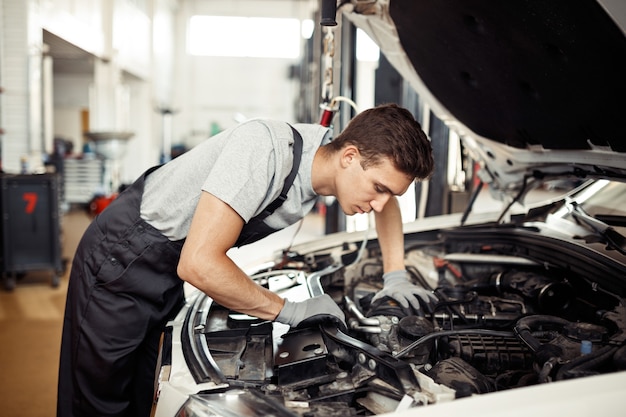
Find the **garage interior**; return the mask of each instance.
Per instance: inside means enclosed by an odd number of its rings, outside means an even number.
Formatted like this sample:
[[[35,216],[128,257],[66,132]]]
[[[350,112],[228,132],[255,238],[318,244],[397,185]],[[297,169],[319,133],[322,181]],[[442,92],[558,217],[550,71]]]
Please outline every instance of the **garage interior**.
[[[352,99],[354,107],[343,101],[332,123],[336,132],[346,125],[354,111],[393,101],[411,109],[436,142],[437,165],[442,168],[430,181],[430,190],[418,184],[402,200],[403,215],[409,220],[440,214],[463,212],[475,185],[473,167],[455,137],[442,120],[438,120],[366,36],[337,13],[338,26],[333,28],[335,52],[332,56],[324,47],[329,38],[320,24],[322,1],[312,0],[45,0],[0,0],[0,108],[1,168],[8,181],[14,181],[19,193],[34,193],[49,204],[39,220],[52,226],[44,235],[29,236],[19,218],[7,217],[15,201],[3,190],[3,286],[0,290],[0,355],[4,376],[0,381],[0,398],[4,415],[51,416],[55,414],[58,357],[65,295],[73,251],[89,222],[119,190],[151,166],[170,160],[208,137],[245,119],[263,117],[307,123],[318,123],[325,93]],[[237,55],[234,45],[225,51],[193,50],[189,22],[196,16],[278,19],[277,24],[297,22],[297,39],[290,44],[297,52],[288,56],[272,56],[288,48],[281,36],[266,57],[250,56],[250,51]],[[259,243],[231,253],[244,267],[293,242],[304,241],[332,232],[362,230],[368,224],[365,217],[346,218],[332,201],[320,201],[318,208],[299,225],[280,232]],[[501,205],[485,191],[478,197],[474,212],[497,210]],[[28,180],[50,174],[49,181],[32,185]],[[44,242],[41,250],[32,239]]]

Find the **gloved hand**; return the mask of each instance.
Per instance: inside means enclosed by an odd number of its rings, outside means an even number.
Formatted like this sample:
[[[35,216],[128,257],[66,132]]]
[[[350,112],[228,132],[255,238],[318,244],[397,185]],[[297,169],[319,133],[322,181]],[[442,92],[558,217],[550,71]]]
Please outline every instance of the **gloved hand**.
[[[345,328],[346,326],[344,313],[341,310],[328,294],[324,294],[319,296],[299,302],[292,302],[286,299],[282,309],[274,321],[290,325],[292,327],[302,327],[302,325],[313,325],[328,320],[334,321]]]
[[[438,300],[431,291],[413,284],[409,281],[409,276],[407,270],[398,270],[389,272],[383,275],[384,284],[383,289],[378,292],[371,300],[372,303],[386,296],[394,299],[404,308],[408,308],[410,303],[414,310],[419,311],[421,307],[420,298],[422,303],[428,310],[432,311],[433,304]]]

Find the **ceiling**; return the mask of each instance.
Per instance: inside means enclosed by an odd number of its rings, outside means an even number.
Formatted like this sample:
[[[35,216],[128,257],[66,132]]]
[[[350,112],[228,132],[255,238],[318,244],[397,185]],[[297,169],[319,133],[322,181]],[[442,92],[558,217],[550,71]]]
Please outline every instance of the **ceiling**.
[[[83,75],[93,75],[93,60],[96,58],[91,54],[53,34],[45,30],[43,32],[43,41],[48,47],[47,55],[53,57],[53,70],[54,74]]]

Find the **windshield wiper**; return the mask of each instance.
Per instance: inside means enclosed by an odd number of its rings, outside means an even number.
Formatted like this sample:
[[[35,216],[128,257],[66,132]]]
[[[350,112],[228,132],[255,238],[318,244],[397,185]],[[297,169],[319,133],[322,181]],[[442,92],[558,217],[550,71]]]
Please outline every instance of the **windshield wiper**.
[[[604,239],[609,247],[616,250],[622,254],[626,255],[626,237],[617,231],[611,226],[604,222],[590,215],[578,204],[574,200],[570,203],[572,208],[571,213],[574,218],[586,226]]]
[[[621,215],[601,214],[596,214],[594,217],[598,220],[599,220],[607,224],[607,225],[621,227],[626,227],[626,217]]]

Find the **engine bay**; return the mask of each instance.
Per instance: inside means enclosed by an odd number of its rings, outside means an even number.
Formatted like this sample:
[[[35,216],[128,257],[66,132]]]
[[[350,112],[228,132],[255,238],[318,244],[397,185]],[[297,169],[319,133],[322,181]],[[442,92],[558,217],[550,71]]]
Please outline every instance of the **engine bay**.
[[[286,415],[319,416],[376,415],[476,395],[626,370],[626,310],[623,302],[624,288],[616,286],[611,274],[620,275],[619,267],[593,276],[586,271],[596,270],[594,256],[584,257],[576,246],[560,245],[558,253],[547,250],[554,242],[530,242],[510,230],[473,230],[428,234],[406,242],[405,265],[414,283],[433,290],[438,300],[434,308],[406,309],[389,297],[371,303],[372,296],[382,287],[382,257],[375,241],[360,248],[354,243],[308,255],[286,254],[281,262],[256,272],[251,278],[288,298],[305,289],[309,296],[327,292],[345,312],[347,329],[330,320],[311,327],[295,329],[228,311],[203,296],[188,314],[186,354],[197,382],[213,381],[220,388],[205,392],[202,399],[217,398],[229,390],[240,389],[240,400],[247,396],[253,409],[259,409],[258,402],[271,402],[273,410],[280,408]]]

